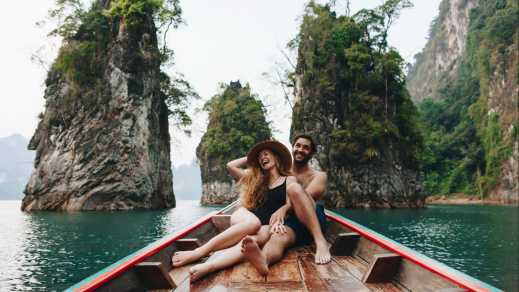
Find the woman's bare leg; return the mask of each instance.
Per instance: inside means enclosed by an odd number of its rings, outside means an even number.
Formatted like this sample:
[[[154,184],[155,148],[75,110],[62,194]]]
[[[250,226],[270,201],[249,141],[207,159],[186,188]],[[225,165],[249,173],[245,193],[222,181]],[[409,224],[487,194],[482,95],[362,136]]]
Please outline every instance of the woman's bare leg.
[[[172,264],[175,268],[198,260],[203,257],[209,255],[211,252],[220,250],[226,248],[235,244],[248,235],[256,234],[261,226],[259,219],[250,211],[240,206],[231,216],[231,226],[224,231],[212,238],[205,244],[191,251],[181,251],[174,253],[172,260]]]
[[[204,263],[199,264],[192,267],[190,271],[190,277],[191,281],[195,281],[209,273],[227,268],[236,264],[243,260],[243,254],[241,251],[242,247],[242,243],[240,241],[239,243],[229,248],[219,251],[215,253]],[[269,230],[269,226],[267,224],[266,226],[262,226],[260,230],[256,235],[248,236],[246,237],[252,237],[258,244],[263,245],[267,241],[270,236]]]
[[[269,266],[281,260],[286,249],[295,243],[296,237],[295,233],[291,228],[287,227],[286,233],[273,233],[260,251],[260,246],[257,242],[256,238],[251,236],[246,236],[242,242],[242,251],[245,257],[257,270],[262,275],[267,275],[269,268]]]

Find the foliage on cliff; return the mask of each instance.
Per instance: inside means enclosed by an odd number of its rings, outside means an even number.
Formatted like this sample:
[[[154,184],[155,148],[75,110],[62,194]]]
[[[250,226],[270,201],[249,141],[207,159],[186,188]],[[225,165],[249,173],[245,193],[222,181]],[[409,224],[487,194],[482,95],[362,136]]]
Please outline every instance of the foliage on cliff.
[[[56,5],[49,13],[49,19],[58,24],[49,34],[63,38],[63,44],[50,70],[46,83],[47,87],[52,91],[51,85],[60,79],[64,79],[69,86],[68,94],[60,100],[47,101],[58,113],[55,117],[49,118],[49,122],[54,125],[66,124],[66,116],[71,115],[76,107],[91,106],[108,102],[102,99],[105,95],[106,86],[103,82],[103,74],[106,69],[108,56],[107,51],[120,26],[125,26],[130,30],[139,30],[145,25],[155,25],[157,29],[157,35],[148,36],[150,44],[158,43],[160,49],[151,48],[147,53],[136,51],[131,53],[137,55],[130,60],[127,70],[132,71],[142,70],[142,66],[154,66],[158,63],[163,66],[172,64],[173,51],[167,47],[166,36],[168,31],[182,23],[181,10],[178,0],[135,0],[93,1],[89,9],[84,7],[83,1],[77,0],[56,0]],[[168,113],[174,123],[180,126],[188,125],[191,121],[186,112],[187,105],[190,99],[197,96],[191,86],[180,76],[171,78],[161,69],[160,80],[161,94],[164,102],[168,105]],[[162,38],[157,41],[157,36]]]
[[[272,137],[270,126],[265,117],[266,110],[262,102],[251,91],[249,85],[243,86],[237,81],[221,87],[222,92],[216,95],[209,101],[205,104],[204,109],[209,112],[209,120],[207,131],[202,138],[197,150],[198,159],[213,160],[221,164],[221,170],[225,170],[224,165],[229,161],[246,155],[253,145],[261,141],[268,139]]]
[[[446,194],[460,192],[484,196],[495,187],[500,175],[502,162],[512,155],[512,142],[517,139],[517,117],[501,116],[489,105],[490,85],[494,80],[504,80],[512,78],[519,84],[519,73],[517,69],[517,44],[519,40],[519,9],[516,1],[498,0],[481,0],[478,7],[471,10],[465,54],[455,78],[444,80],[440,86],[441,100],[437,101],[427,98],[419,106],[425,138],[425,150],[420,156],[425,189],[430,193],[436,194],[441,193]],[[517,112],[517,91],[514,96],[493,96],[502,102],[501,107],[507,107],[505,100],[515,99],[515,111],[509,109],[505,112]],[[433,31],[437,24],[433,24]]]
[[[353,166],[379,159],[392,161],[396,158],[410,168],[417,169],[416,156],[421,144],[421,137],[416,125],[417,111],[410,99],[405,86],[405,77],[402,69],[404,64],[403,60],[397,51],[387,45],[387,31],[402,9],[412,5],[409,1],[392,1],[386,2],[375,9],[364,9],[352,16],[339,16],[327,5],[321,5],[312,1],[307,5],[298,36],[289,45],[298,48],[298,63],[294,77],[301,76],[305,96],[309,96],[316,104],[312,113],[295,108],[292,130],[301,131],[302,119],[314,120],[330,133],[330,151],[332,158],[338,165]]]

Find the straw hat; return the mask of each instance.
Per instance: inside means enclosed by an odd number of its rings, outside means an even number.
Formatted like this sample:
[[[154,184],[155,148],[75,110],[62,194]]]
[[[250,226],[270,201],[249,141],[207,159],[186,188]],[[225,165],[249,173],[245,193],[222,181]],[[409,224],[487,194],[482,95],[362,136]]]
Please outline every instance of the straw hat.
[[[247,162],[249,166],[253,166],[260,167],[258,159],[259,152],[265,149],[269,149],[275,154],[277,155],[280,160],[281,166],[285,171],[290,171],[292,164],[292,157],[289,150],[281,143],[277,141],[273,140],[266,140],[255,145],[249,152],[247,156]]]

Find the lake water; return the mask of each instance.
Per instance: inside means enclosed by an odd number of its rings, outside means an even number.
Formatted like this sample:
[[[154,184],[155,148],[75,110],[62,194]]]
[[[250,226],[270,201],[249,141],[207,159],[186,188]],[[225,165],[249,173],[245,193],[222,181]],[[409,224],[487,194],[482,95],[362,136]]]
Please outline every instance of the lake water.
[[[62,290],[159,238],[183,228],[208,212],[218,209],[218,207],[201,207],[197,201],[180,201],[175,209],[160,211],[142,211],[103,213],[86,212],[69,214],[44,212],[34,213],[24,213],[19,210],[20,201],[0,201],[0,291],[16,291],[21,290],[44,291]],[[394,210],[337,210],[342,214],[426,255],[495,286],[511,291],[518,291],[519,265],[519,230],[518,208],[502,206],[438,206],[417,210],[400,209]]]

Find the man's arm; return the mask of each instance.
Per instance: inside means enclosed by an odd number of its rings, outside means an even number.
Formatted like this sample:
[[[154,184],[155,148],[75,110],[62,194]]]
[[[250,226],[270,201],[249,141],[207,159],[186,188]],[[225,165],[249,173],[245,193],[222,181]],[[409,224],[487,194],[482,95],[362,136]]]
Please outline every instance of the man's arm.
[[[247,157],[242,157],[228,162],[226,166],[229,173],[234,179],[238,181],[247,174],[247,170],[242,167],[246,167],[247,163]]]
[[[320,200],[323,196],[326,190],[327,180],[327,174],[324,172],[320,172],[320,171],[316,173],[314,177],[305,189],[306,193],[307,193],[316,201]]]

